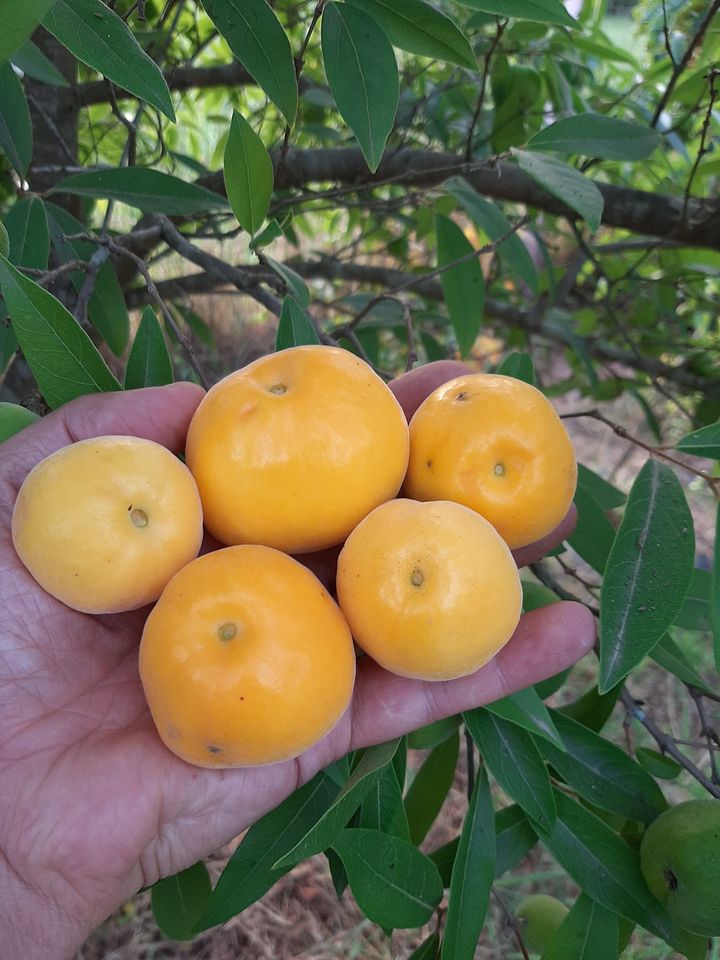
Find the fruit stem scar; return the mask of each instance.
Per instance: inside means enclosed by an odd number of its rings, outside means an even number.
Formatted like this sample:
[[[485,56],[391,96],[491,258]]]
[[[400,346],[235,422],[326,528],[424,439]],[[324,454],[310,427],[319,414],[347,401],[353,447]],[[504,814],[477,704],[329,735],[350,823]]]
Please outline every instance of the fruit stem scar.
[[[269,392],[277,395],[281,395],[287,393],[287,386],[282,383],[276,383],[269,388]]]
[[[419,567],[413,569],[410,579],[412,585],[417,587],[421,586],[424,581],[424,575],[422,571]]]
[[[227,622],[218,627],[218,635],[220,640],[226,642],[232,640],[237,634],[237,625],[232,622]]]
[[[139,508],[134,508],[130,507],[130,519],[134,526],[138,528],[145,528],[148,524],[148,517],[145,511]]]
[[[503,463],[499,462],[494,466],[494,474],[500,477],[505,475],[505,467]]]

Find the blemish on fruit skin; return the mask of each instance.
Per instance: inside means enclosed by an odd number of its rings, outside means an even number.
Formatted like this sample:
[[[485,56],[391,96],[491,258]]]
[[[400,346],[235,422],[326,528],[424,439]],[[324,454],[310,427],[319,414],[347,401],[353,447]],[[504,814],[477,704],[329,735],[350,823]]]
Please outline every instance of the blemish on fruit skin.
[[[456,395],[456,400],[461,401],[463,401],[468,399],[470,395],[466,391],[462,391]]]
[[[434,460],[431,459],[427,460],[426,465],[428,469],[432,470],[433,466],[433,461]]]
[[[227,642],[233,639],[238,633],[237,625],[232,622],[227,622],[218,627],[218,636],[221,641]]]
[[[284,395],[287,391],[287,386],[282,383],[277,383],[269,387],[269,392],[276,395]]]
[[[221,753],[222,751],[220,747],[213,745],[208,745],[207,750],[211,753],[216,755]]]

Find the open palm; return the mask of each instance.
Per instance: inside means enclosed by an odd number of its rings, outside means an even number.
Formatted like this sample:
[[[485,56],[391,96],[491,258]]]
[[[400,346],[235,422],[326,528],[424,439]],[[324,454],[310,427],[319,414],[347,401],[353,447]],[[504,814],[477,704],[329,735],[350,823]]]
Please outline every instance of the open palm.
[[[46,455],[73,441],[109,433],[143,436],[181,451],[189,420],[203,393],[189,384],[80,398],[0,446],[0,925],[8,956],[47,960],[70,956],[95,925],[139,888],[186,867],[221,846],[333,760],[358,747],[384,741],[436,719],[490,701],[562,670],[590,650],[594,636],[593,619],[581,605],[560,603],[525,615],[509,645],[488,665],[469,678],[430,684],[393,677],[366,658],[361,661],[353,703],[332,733],[300,758],[262,768],[214,771],[193,768],[169,753],[156,735],[137,674],[137,649],[147,610],[97,617],[76,613],[43,592],[19,562],[12,546],[10,527],[14,497],[27,472]]]

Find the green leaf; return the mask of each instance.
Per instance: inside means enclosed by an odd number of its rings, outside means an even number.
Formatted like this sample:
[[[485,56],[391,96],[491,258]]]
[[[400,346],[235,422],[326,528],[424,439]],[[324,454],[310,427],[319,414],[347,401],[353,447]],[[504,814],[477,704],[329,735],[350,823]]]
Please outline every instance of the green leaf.
[[[0,444],[26,427],[40,419],[38,415],[23,407],[17,404],[8,402],[0,402]]]
[[[701,428],[685,436],[676,446],[677,450],[699,457],[720,460],[720,421]]]
[[[393,49],[385,33],[372,16],[350,5],[331,2],[324,7],[322,17],[322,48],[326,77],[340,114],[354,133],[370,170],[374,173],[381,162],[386,143],[393,126],[399,98],[399,77]]]
[[[468,40],[453,20],[423,0],[348,0],[352,6],[363,10],[375,18],[388,35],[393,45],[409,52],[476,70],[477,62]]]
[[[202,0],[205,10],[229,45],[234,55],[245,67],[272,102],[278,107],[290,125],[294,124],[298,101],[298,88],[292,52],[289,41],[278,19],[266,0]]]
[[[617,960],[619,952],[619,927],[617,914],[609,910],[582,893],[579,897],[543,952],[540,960]]]
[[[459,726],[462,721],[461,715],[458,714],[435,722],[412,732],[408,736],[408,746],[413,749],[429,749],[446,740]]]
[[[535,374],[533,361],[531,356],[526,353],[515,352],[508,355],[498,367],[495,373],[513,377],[535,386]]]
[[[329,807],[323,814],[295,844],[273,864],[273,869],[289,868],[329,847],[338,833],[346,827],[351,817],[359,807],[365,795],[384,769],[389,767],[399,744],[398,739],[366,749],[345,785]]]
[[[321,772],[253,825],[235,851],[224,869],[212,894],[194,928],[196,933],[228,920],[262,897],[290,868],[276,869],[272,865],[302,838],[328,807],[340,790],[339,785],[329,776]]]
[[[601,575],[604,571],[615,539],[615,530],[605,512],[585,486],[578,484],[574,497],[574,502],[577,509],[577,523],[572,533],[568,536],[567,541],[578,554]]]
[[[495,876],[495,823],[489,782],[484,769],[476,782],[465,818],[452,871],[442,950],[442,960],[473,960],[477,944],[487,911],[491,887]]]
[[[96,199],[111,199],[125,203],[144,212],[164,213],[169,215],[190,216],[227,210],[227,202],[223,197],[195,184],[187,183],[175,177],[150,168],[124,167],[96,172],[80,173],[65,179],[55,186],[51,192],[71,194]]]
[[[681,682],[692,685],[712,695],[717,692],[711,686],[707,684],[687,659],[681,648],[670,635],[665,635],[654,648],[650,655],[653,660],[664,669],[676,676]]]
[[[5,2],[0,5],[0,63],[4,62],[13,55],[18,48],[28,39],[54,0],[25,0],[18,2]]]
[[[28,40],[11,56],[12,63],[30,77],[48,85],[68,88],[70,84],[45,55],[32,41]]]
[[[285,264],[275,260],[267,254],[263,257],[264,262],[274,270],[281,278],[285,282],[287,289],[287,295],[295,300],[302,309],[308,309],[310,302],[310,292],[304,280],[291,268]],[[317,333],[316,340],[308,342],[317,342]]]
[[[442,288],[461,355],[466,356],[470,351],[480,331],[483,317],[484,291],[485,283],[480,264],[476,257],[440,273]],[[445,266],[471,253],[474,249],[459,227],[451,219],[436,213],[435,224],[437,240],[438,266]]]
[[[274,176],[271,158],[263,143],[247,121],[238,113],[234,111],[224,154],[224,180],[229,202],[240,225],[251,235],[258,230],[264,221],[268,211],[273,189]]]
[[[464,6],[487,13],[502,17],[512,18],[534,22],[554,24],[571,27],[579,27],[578,22],[568,13],[559,0],[457,0]]]
[[[173,876],[160,880],[152,886],[151,900],[154,917],[162,933],[166,936],[175,940],[190,940],[194,937],[193,928],[210,896],[212,888],[210,877],[204,863],[200,862]]]
[[[594,181],[586,177],[574,168],[556,158],[542,156],[513,148],[512,152],[524,172],[555,197],[577,212],[587,223],[592,231],[596,231],[601,222],[604,205],[603,196]]]
[[[100,0],[57,0],[43,19],[43,26],[83,63],[92,68],[123,89],[156,108],[170,120],[175,122],[175,113],[167,85],[160,69],[142,49],[126,23]]]
[[[660,134],[654,129],[630,122],[609,117],[601,114],[584,113],[559,120],[539,132],[528,143],[528,149],[575,154],[612,160],[624,160],[635,161],[647,158],[661,143]]]
[[[95,392],[119,390],[120,386],[90,339],[63,305],[48,292],[20,273],[4,258],[0,257],[0,283],[16,336],[45,400],[50,407],[55,408],[81,395]]]
[[[532,820],[549,827],[552,823],[556,814],[554,799],[547,768],[533,739],[525,730],[515,724],[500,718],[480,708],[464,714],[465,722],[489,770],[505,792],[516,801]]]
[[[50,239],[47,216],[44,204],[39,197],[30,196],[19,199],[10,210],[5,220],[5,224],[10,240],[10,249],[9,258],[15,265],[42,270],[46,270],[48,266]]]
[[[17,172],[23,176],[27,174],[32,159],[33,145],[33,134],[28,105],[22,85],[10,63],[5,63],[0,66],[0,147],[6,155],[10,163]]]
[[[410,840],[417,845],[421,843],[437,816],[453,783],[459,750],[459,735],[456,729],[452,735],[433,748],[413,779],[405,797],[405,807],[410,833]]]
[[[645,770],[653,777],[660,779],[666,779],[670,780],[675,779],[682,774],[683,767],[672,758],[652,749],[644,747],[637,747],[635,752],[636,758],[641,767]]]
[[[136,333],[126,367],[124,385],[126,390],[168,384],[173,382],[173,368],[162,331],[152,308],[146,306]]]
[[[688,629],[708,632],[712,632],[711,613],[711,603],[712,575],[710,571],[698,568],[693,568],[689,590],[682,607],[674,621],[674,625]]]
[[[553,720],[563,740],[565,751],[560,751],[549,743],[538,740],[538,745],[542,753],[565,782],[587,800],[601,809],[648,824],[667,808],[667,802],[654,780],[620,748],[561,712],[552,710]]]
[[[442,883],[435,864],[412,844],[397,837],[366,828],[346,829],[335,838],[333,847],[344,863],[353,894],[360,908],[370,920],[386,928],[395,929],[419,927],[429,920],[444,894]]]
[[[521,580],[523,595],[523,612],[527,612],[558,602],[559,598],[552,590],[542,584],[526,580]]]
[[[600,692],[605,692],[626,676],[658,642],[679,612],[689,588],[694,559],[695,542],[692,518],[680,483],[670,468],[651,459],[647,461],[633,484],[623,518],[607,563],[600,604],[600,677],[598,685]]]
[[[559,711],[576,720],[595,732],[599,732],[608,720],[621,693],[624,684],[622,681],[605,694],[599,694],[596,686],[591,687],[588,691],[576,700],[559,708]]]
[[[583,487],[597,502],[605,511],[622,506],[627,499],[625,494],[589,468],[582,464],[578,464],[578,485]]]
[[[563,750],[563,743],[555,727],[547,707],[533,687],[528,687],[495,702],[485,705],[484,709],[525,729],[537,736],[544,737]]]
[[[391,765],[381,771],[362,800],[357,826],[389,833],[409,841],[409,828],[402,793],[395,768]]]
[[[316,344],[320,342],[316,331],[311,319],[292,297],[287,296],[283,301],[280,319],[276,336],[276,351],[299,345]]]
[[[560,791],[555,791],[558,816],[551,830],[541,832],[541,839],[554,857],[586,894],[606,908],[641,925],[675,947],[687,942],[687,934],[680,930],[664,908],[650,892],[641,872],[638,851],[632,848],[595,815]]]
[[[440,938],[438,932],[434,932],[409,956],[408,960],[438,960],[440,953]]]

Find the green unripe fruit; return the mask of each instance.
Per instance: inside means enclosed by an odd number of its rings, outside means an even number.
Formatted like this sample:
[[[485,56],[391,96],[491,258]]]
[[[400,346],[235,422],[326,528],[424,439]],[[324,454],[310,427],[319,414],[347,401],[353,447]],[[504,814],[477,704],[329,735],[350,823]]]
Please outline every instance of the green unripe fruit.
[[[6,258],[9,256],[10,246],[9,236],[3,223],[0,221],[0,255]]]
[[[534,894],[521,901],[516,910],[516,916],[520,919],[525,921],[520,928],[521,936],[526,947],[531,951],[542,954],[569,912],[567,907],[554,897],[542,894]]]
[[[4,402],[0,402],[0,444],[27,426],[39,419],[37,415],[25,408],[13,403]]]
[[[720,935],[720,801],[708,798],[681,803],[662,813],[648,828],[644,834],[640,850],[642,872],[651,891],[666,906],[668,911],[680,926],[694,933],[709,937]]]

